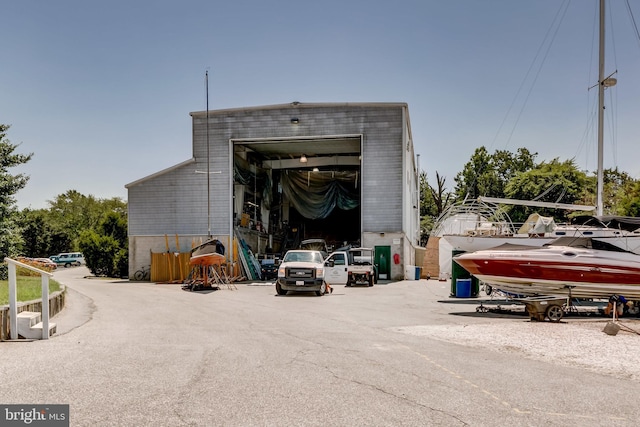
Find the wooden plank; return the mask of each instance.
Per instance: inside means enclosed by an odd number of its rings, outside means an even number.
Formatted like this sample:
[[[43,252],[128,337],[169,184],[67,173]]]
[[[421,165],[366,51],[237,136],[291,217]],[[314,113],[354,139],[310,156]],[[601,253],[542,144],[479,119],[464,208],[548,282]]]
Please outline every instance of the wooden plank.
[[[433,278],[439,278],[439,243],[440,237],[430,236],[428,240],[426,249],[422,265],[421,277],[425,278],[429,276]]]

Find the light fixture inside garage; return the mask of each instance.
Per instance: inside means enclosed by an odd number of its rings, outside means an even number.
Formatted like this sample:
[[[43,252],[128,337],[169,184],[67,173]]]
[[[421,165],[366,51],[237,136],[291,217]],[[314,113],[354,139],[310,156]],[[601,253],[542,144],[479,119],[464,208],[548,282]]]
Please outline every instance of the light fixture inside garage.
[[[297,124],[299,123],[299,119],[297,118],[291,118],[291,123],[293,124]]]
[[[311,170],[314,172],[319,172],[319,168],[317,167],[315,167]]]
[[[303,153],[302,156],[300,158],[300,162],[303,163],[307,163],[308,159],[307,158]]]

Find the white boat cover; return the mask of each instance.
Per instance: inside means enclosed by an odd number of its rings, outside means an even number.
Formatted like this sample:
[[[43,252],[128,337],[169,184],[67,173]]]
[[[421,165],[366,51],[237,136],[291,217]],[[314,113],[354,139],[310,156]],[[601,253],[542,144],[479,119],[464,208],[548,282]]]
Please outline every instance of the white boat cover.
[[[518,231],[519,234],[528,234],[530,235],[535,234],[544,235],[545,233],[555,231],[556,225],[553,217],[546,217],[542,216],[537,213],[532,213]]]

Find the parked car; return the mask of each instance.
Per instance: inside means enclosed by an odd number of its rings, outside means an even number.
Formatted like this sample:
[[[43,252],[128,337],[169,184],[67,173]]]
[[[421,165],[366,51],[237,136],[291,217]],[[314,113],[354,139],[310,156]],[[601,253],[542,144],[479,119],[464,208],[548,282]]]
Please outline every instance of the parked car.
[[[275,259],[261,259],[261,276],[263,280],[273,280],[277,279],[278,267],[275,262]]]
[[[58,266],[70,267],[73,266],[80,266],[79,262],[72,260],[62,260],[57,256],[49,256],[50,260],[54,262]]]
[[[57,264],[50,259],[48,258],[33,258],[33,261],[37,263],[42,265],[45,269],[49,269],[53,270],[57,268]]]
[[[61,253],[55,256],[51,256],[50,259],[58,265],[62,265],[65,267],[78,266],[86,264],[83,254],[78,252],[74,252],[70,253]]]

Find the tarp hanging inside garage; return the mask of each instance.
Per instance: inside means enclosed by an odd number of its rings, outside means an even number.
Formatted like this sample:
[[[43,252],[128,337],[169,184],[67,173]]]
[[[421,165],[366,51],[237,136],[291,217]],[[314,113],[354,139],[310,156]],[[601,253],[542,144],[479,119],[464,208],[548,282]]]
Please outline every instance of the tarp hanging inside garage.
[[[260,168],[255,165],[251,165],[245,160],[236,156],[234,160],[234,181],[241,184],[246,185],[250,187],[254,186],[262,194],[262,204],[265,209],[270,209],[272,202],[272,186],[271,171],[266,169]]]
[[[336,207],[344,210],[350,210],[360,205],[359,175],[357,171],[327,172],[302,172],[289,170],[282,173],[281,178],[282,190],[296,210],[304,217],[310,219],[325,219]]]

